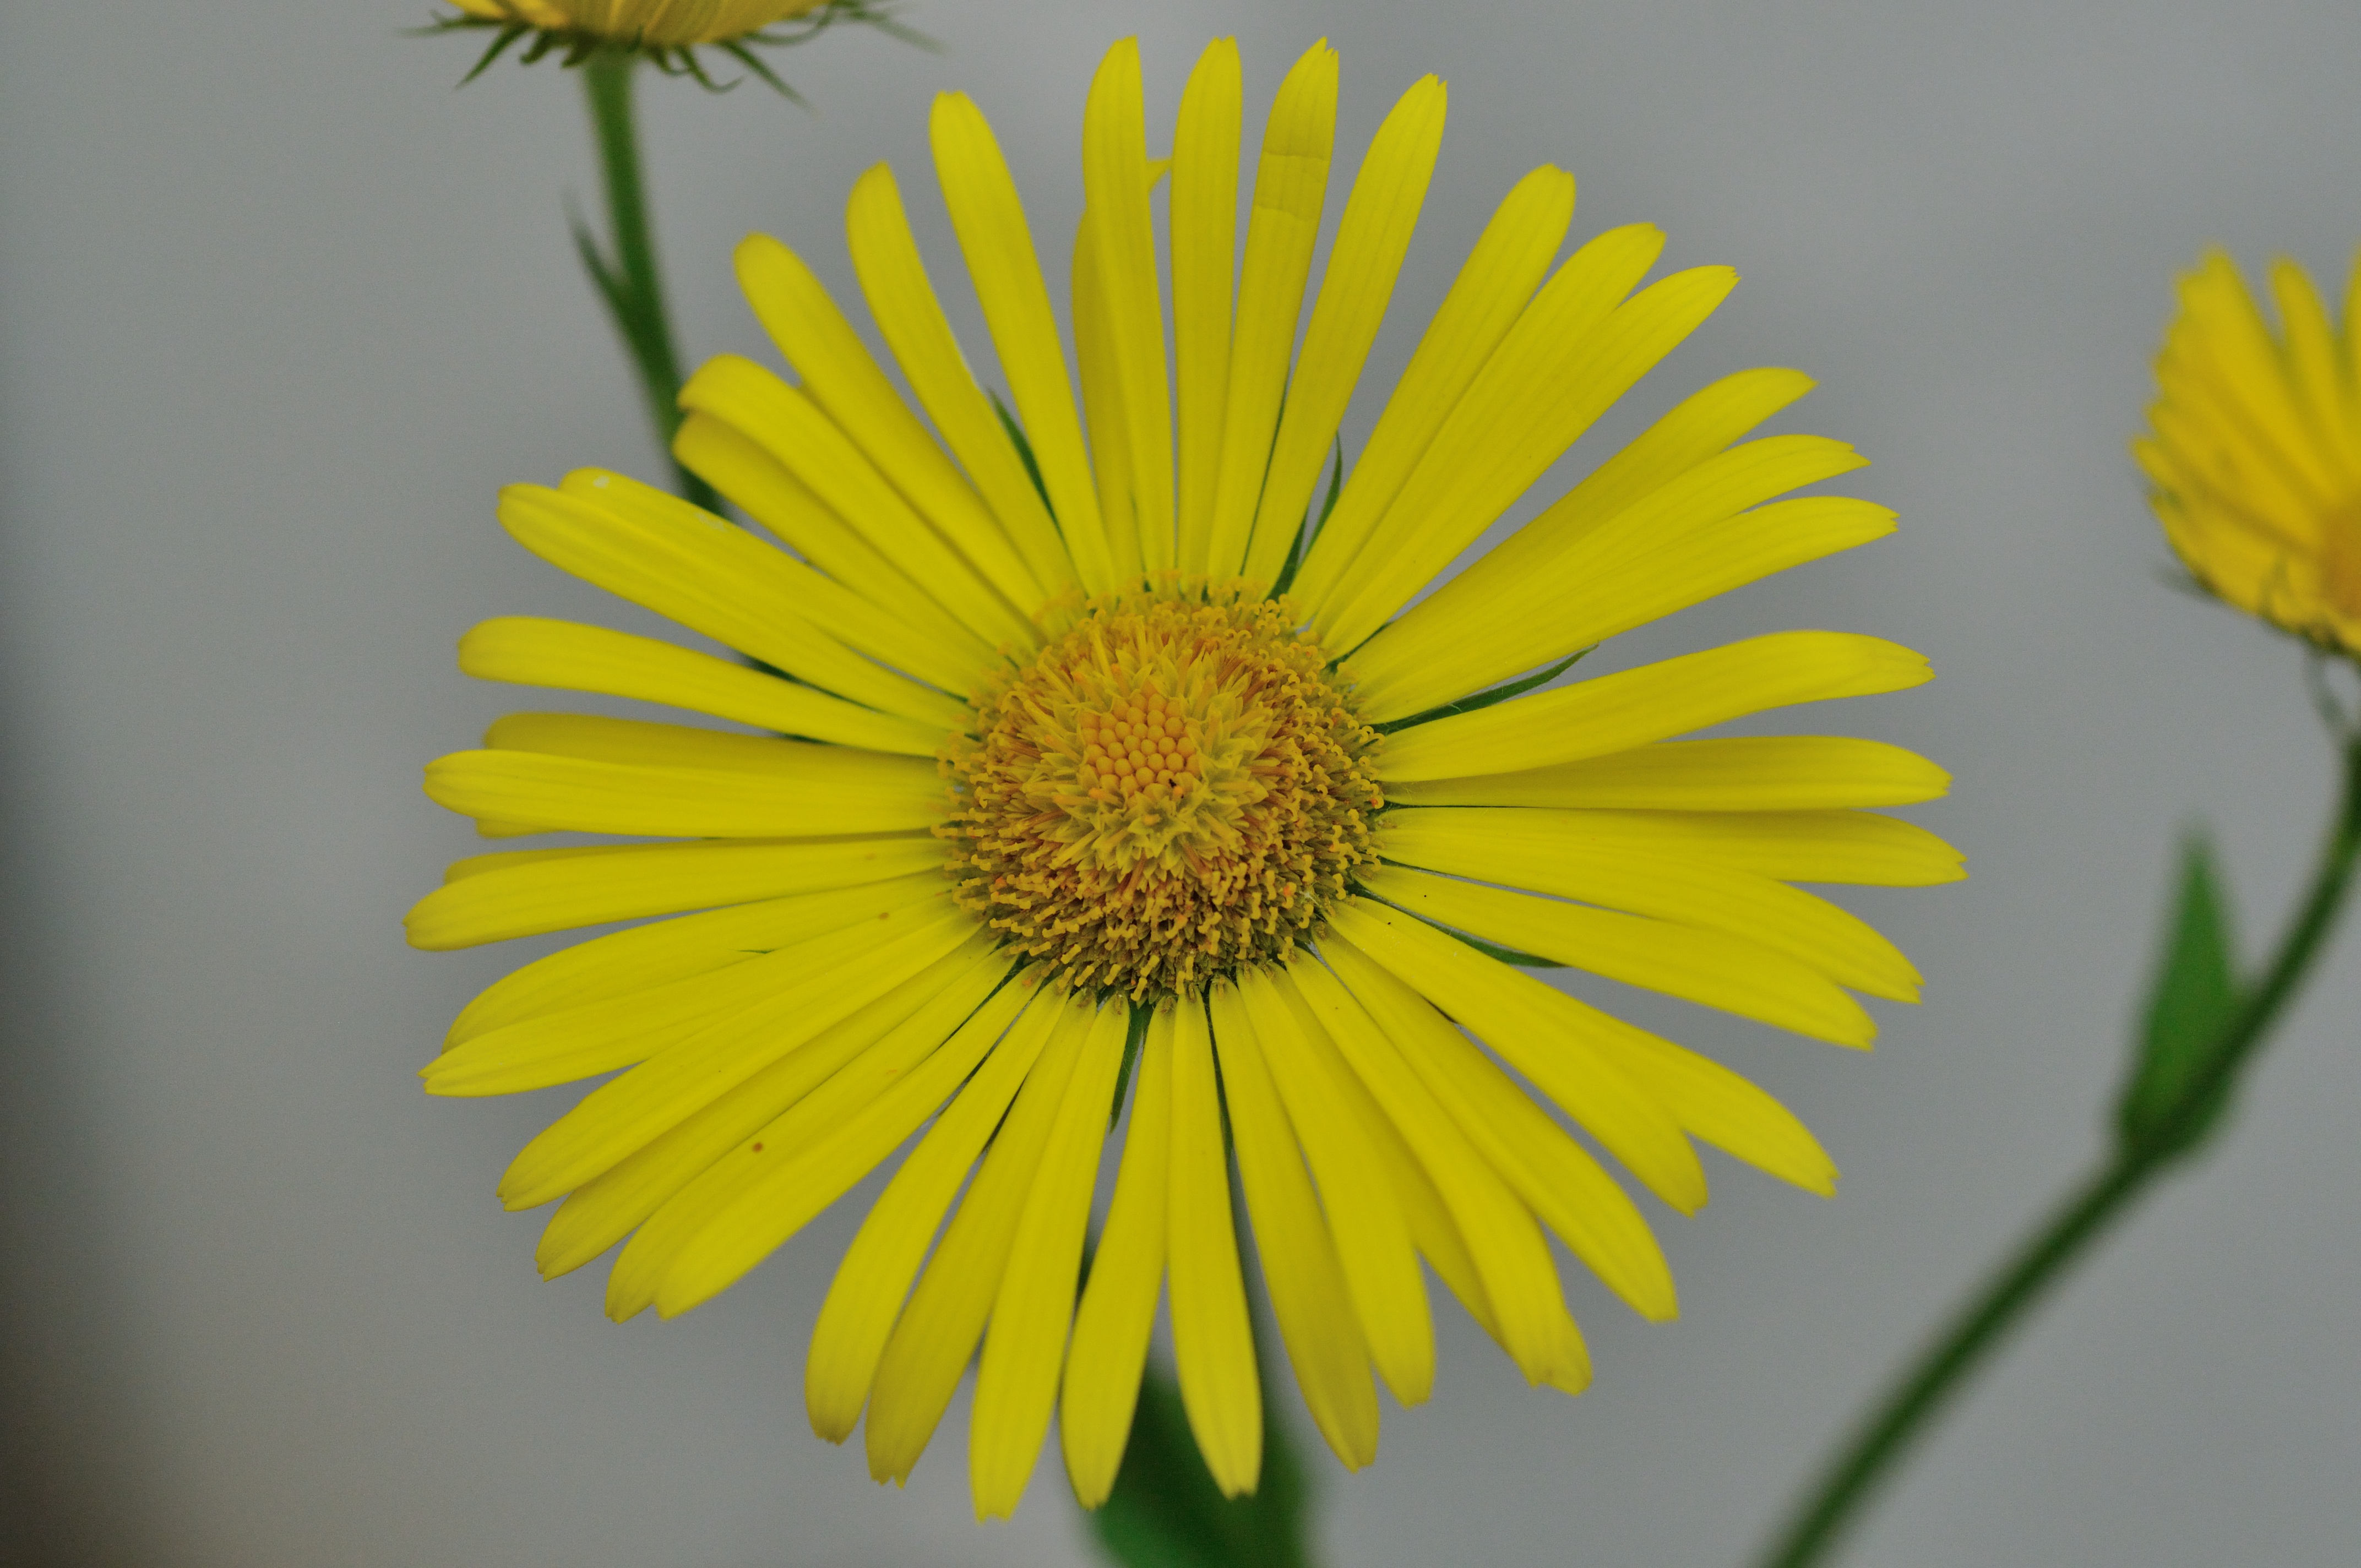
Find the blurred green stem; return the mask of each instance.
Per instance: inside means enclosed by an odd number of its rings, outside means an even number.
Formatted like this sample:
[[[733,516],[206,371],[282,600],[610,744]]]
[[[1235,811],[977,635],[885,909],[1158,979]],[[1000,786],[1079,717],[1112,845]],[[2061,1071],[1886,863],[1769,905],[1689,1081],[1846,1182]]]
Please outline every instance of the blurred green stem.
[[[2342,795],[2306,896],[2260,980],[2245,992],[2208,1046],[2203,1066],[2188,1078],[2175,1099],[2150,1124],[2120,1135],[2111,1154],[1966,1301],[1830,1459],[1771,1548],[1757,1560],[1763,1568],[1806,1568],[1829,1561],[1868,1502],[1968,1377],[2166,1170],[2195,1148],[2288,1003],[2298,993],[2340,912],[2361,845],[2361,739],[2346,738]]]
[[[659,445],[670,461],[671,440],[683,417],[676,403],[682,381],[664,300],[647,205],[633,100],[637,54],[605,49],[579,67],[599,152],[610,238],[603,248],[577,217],[573,227],[578,252],[637,370]],[[690,501],[718,511],[718,497],[703,481],[673,460],[676,489]]]

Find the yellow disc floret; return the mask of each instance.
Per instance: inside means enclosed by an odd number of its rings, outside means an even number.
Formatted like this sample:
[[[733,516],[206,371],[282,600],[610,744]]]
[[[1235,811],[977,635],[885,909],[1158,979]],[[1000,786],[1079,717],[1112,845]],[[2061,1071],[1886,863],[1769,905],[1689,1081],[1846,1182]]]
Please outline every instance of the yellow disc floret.
[[[1345,894],[1356,868],[1375,863],[1370,818],[1382,801],[1372,770],[1378,734],[1356,717],[1347,692],[1285,598],[1266,598],[1244,586],[1169,578],[1152,588],[1052,609],[1045,649],[975,696],[976,729],[950,742],[943,762],[957,798],[946,826],[958,899],[1064,983],[1144,999],[1192,992],[1244,965],[1279,960],[1314,934],[1327,906]]]

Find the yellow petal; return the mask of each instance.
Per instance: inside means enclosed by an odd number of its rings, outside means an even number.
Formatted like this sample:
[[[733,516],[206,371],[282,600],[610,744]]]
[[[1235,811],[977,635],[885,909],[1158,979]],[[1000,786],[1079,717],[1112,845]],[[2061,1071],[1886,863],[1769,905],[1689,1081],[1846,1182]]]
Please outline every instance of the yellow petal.
[[[1218,481],[1229,371],[1235,258],[1236,192],[1242,124],[1242,76],[1236,40],[1217,38],[1204,49],[1182,93],[1175,134],[1170,207],[1170,257],[1174,298],[1174,337],[1179,433],[1178,565],[1182,573],[1207,572],[1215,487]]]
[[[1129,1008],[1119,1001],[1098,1009],[1049,1133],[1012,1237],[979,1367],[970,1435],[970,1476],[978,1519],[1012,1517],[1037,1462],[1055,1406],[1076,1303],[1076,1285],[1108,1114],[1125,1048]]]
[[[1904,1002],[1917,1001],[1920,977],[1905,957],[1865,923],[1830,903],[1741,867],[1656,846],[1609,843],[1535,826],[1521,832],[1457,833],[1430,818],[1392,852],[1436,872],[1488,881],[1727,933],[1811,967],[1850,989]]]
[[[666,1318],[688,1310],[735,1282],[882,1161],[950,1091],[930,1055],[980,1016],[994,1035],[1015,1008],[980,1005],[1009,971],[986,934],[977,931],[957,949],[772,1062],[577,1190],[553,1217],[542,1248],[544,1257],[566,1246],[581,1261],[639,1224],[609,1272],[605,1310],[620,1322],[655,1304]],[[936,1087],[931,1102],[873,1103],[906,1074]]]
[[[1684,1212],[1692,1212],[1707,1201],[1706,1180],[1694,1151],[1671,1115],[1601,1049],[1606,1015],[1409,916],[1365,901],[1339,907],[1331,917],[1336,934],[1400,974],[1404,981],[1475,1033],[1574,1118],[1664,1201]]]
[[[518,1021],[638,992],[747,961],[765,952],[863,917],[859,912],[844,916],[839,906],[844,899],[867,897],[867,894],[839,891],[776,899],[657,922],[574,944],[516,970],[483,992],[461,1012],[445,1038],[450,1046]],[[635,853],[645,846],[608,846],[608,854]]]
[[[1170,1236],[1170,1312],[1177,1380],[1199,1451],[1224,1497],[1253,1492],[1258,1482],[1262,1453],[1263,1410],[1258,1373],[1238,1253],[1222,1110],[1210,1025],[1204,1008],[1192,1001],[1176,1007],[1173,1025]]]
[[[816,780],[701,769],[642,767],[507,751],[458,752],[428,764],[425,793],[446,808],[469,816],[533,823],[557,829],[667,838],[889,833],[928,828],[942,817],[941,786],[914,761],[858,752],[883,762],[913,761],[907,772],[878,767],[864,786],[837,775]]]
[[[1300,1011],[1267,969],[1252,968],[1240,972],[1240,994],[1290,1124],[1314,1176],[1350,1299],[1378,1370],[1405,1407],[1423,1402],[1432,1391],[1434,1352],[1430,1310],[1395,1178],[1380,1161],[1378,1140],[1353,1106],[1346,1089],[1328,1069],[1328,1055],[1307,1036],[1319,1025],[1308,1011]]]
[[[1767,1094],[1730,1070],[1634,1026],[1566,998],[1572,1008],[1558,1011],[1576,1022],[1596,1063],[1634,1085],[1686,1131],[1786,1181],[1825,1196],[1832,1191],[1837,1170],[1806,1128]],[[1346,968],[1345,971],[1356,992],[1366,994],[1367,976]],[[1548,1092],[1550,1084],[1521,1059],[1516,1064]],[[1532,981],[1523,984],[1562,998],[1563,993]],[[1423,939],[1449,943],[1451,938],[1428,930]],[[1386,959],[1384,952],[1360,942],[1364,951]],[[1391,919],[1415,928],[1416,923],[1385,911]],[[1369,927],[1356,925],[1354,935],[1366,934]],[[1447,1066],[1450,1052],[1436,1053]]]
[[[1842,737],[1782,736],[1659,742],[1558,766],[1522,772],[1404,783],[1388,787],[1389,799],[1410,804],[1673,809],[1690,812],[1780,812],[1913,804],[1946,795],[1950,775],[1926,759],[1888,743]]]
[[[1086,103],[1083,137],[1084,224],[1092,233],[1095,261],[1100,269],[1112,364],[1119,394],[1137,528],[1137,548],[1148,571],[1170,569],[1174,563],[1174,467],[1163,320],[1148,197],[1140,69],[1137,38],[1116,42],[1102,61]]]
[[[586,692],[665,704],[763,729],[844,745],[930,758],[941,743],[943,731],[934,726],[864,708],[776,676],[667,642],[613,630],[541,618],[504,617],[479,623],[461,639],[458,667],[477,678]]]
[[[1580,576],[1581,588],[1547,600],[1524,593],[1505,597],[1494,612],[1500,620],[1564,614],[1553,630],[1532,630],[1504,638],[1470,638],[1448,650],[1435,648],[1432,676],[1406,681],[1364,709],[1368,718],[1422,711],[1424,707],[1464,695],[1784,570],[1883,538],[1894,530],[1894,514],[1885,508],[1844,497],[1810,497],[1765,505],[1718,523],[1694,542],[1648,557],[1601,567]],[[1550,580],[1564,588],[1571,580],[1553,575]]]
[[[904,922],[873,923],[724,972],[733,978],[767,972],[776,985],[598,1089],[526,1146],[501,1178],[500,1197],[511,1210],[535,1207],[582,1185],[813,1036],[946,957],[974,932],[974,917],[944,903],[910,915],[900,936],[887,934]]]
[[[1388,815],[1389,832],[1452,823],[1521,840],[1545,839],[1610,848],[1646,849],[1735,866],[1784,882],[1926,886],[1964,878],[1960,853],[1926,829],[1892,817],[1858,810],[1768,812],[1587,810],[1478,810],[1450,813],[1401,809]]]
[[[1356,946],[1332,934],[1322,949],[1340,977],[1464,1134],[1521,1199],[1597,1276],[1637,1311],[1657,1321],[1677,1316],[1677,1301],[1669,1268],[1644,1219],[1623,1190],[1574,1139],[1474,1044],[1411,987]],[[1587,1380],[1588,1363],[1577,1334],[1567,1341],[1576,1372],[1573,1392]],[[1541,1308],[1539,1324],[1547,1332],[1553,1319]],[[1495,1297],[1504,1307],[1512,1297],[1505,1290]]]
[[[1003,645],[1030,647],[1035,640],[1028,621],[899,494],[864,454],[805,391],[789,387],[769,370],[735,355],[719,355],[708,361],[681,389],[681,407],[716,416],[761,445],[815,495],[827,511],[807,513],[802,535],[788,542],[831,576],[893,615],[907,617],[974,656]],[[826,513],[843,521],[832,530],[812,526]]]
[[[1729,269],[1710,268],[1673,275],[1619,304],[1656,258],[1664,236],[1651,225],[1633,225],[1604,235],[1576,252],[1532,303],[1447,421],[1358,558],[1317,611],[1315,622],[1328,645],[1350,649],[1364,640],[1498,518],[1608,408],[1709,314],[1736,281]]]
[[[841,1443],[858,1422],[901,1306],[946,1211],[1067,1010],[1054,999],[1041,998],[1019,977],[974,1016],[895,1097],[898,1109],[917,1109],[920,1116],[952,1095],[934,1126],[922,1137],[874,1204],[839,1266],[817,1321],[806,1365],[807,1408],[815,1432],[826,1441]]]
[[[1246,559],[1245,576],[1263,582],[1276,581],[1302,527],[1323,466],[1393,291],[1432,175],[1444,127],[1447,91],[1432,74],[1414,83],[1391,110],[1371,143],[1344,210],[1326,270],[1287,390]]]
[[[1382,1109],[1378,1123],[1398,1129],[1404,1154],[1430,1180],[1476,1276],[1473,1290],[1454,1281],[1455,1290],[1474,1312],[1480,1299],[1488,1328],[1532,1382],[1577,1388],[1588,1380],[1588,1365],[1564,1299],[1554,1259],[1534,1218],[1488,1157],[1455,1123],[1445,1102],[1432,1092],[1363,1003],[1325,966],[1305,962],[1288,971],[1366,1093]],[[1423,1238],[1420,1245],[1449,1281],[1456,1271]]]
[[[1304,1168],[1301,1152],[1265,1061],[1257,1029],[1236,988],[1223,982],[1210,992],[1211,1017],[1236,1156],[1272,1308],[1297,1378],[1315,1424],[1347,1469],[1360,1469],[1376,1457],[1380,1419],[1368,1367],[1368,1352],[1334,1242]]]
[[[1096,1508],[1110,1496],[1130,1434],[1166,1261],[1171,1152],[1173,1010],[1167,1008],[1150,1019],[1135,1068],[1133,1105],[1114,1197],[1076,1312],[1059,1412],[1062,1453],[1075,1497],[1084,1508]]]
[[[1756,441],[1708,459],[1632,504],[1603,525],[1577,532],[1559,550],[1528,554],[1515,578],[1493,577],[1480,594],[1455,578],[1371,638],[1350,661],[1370,721],[1382,722],[1416,714],[1771,573],[1883,536],[1893,530],[1893,512],[1861,501],[1829,496],[1761,507],[1773,496],[1866,465],[1850,446],[1816,437],[1789,436]]]
[[[1500,703],[1493,707],[1426,723],[1391,736],[1378,762],[1380,778],[1389,783],[1527,770],[1579,761],[1695,730],[1777,706],[1906,689],[1932,678],[1925,657],[1884,640],[1845,632],[1797,631],[1763,636]]]
[[[1691,1135],[1781,1179],[1824,1197],[1833,1194],[1838,1169],[1807,1129],[1788,1111],[1759,1088],[1719,1064],[1626,1023],[1603,1015],[1602,1046],[1619,1068],[1645,1088]]]
[[[685,391],[684,412],[703,431],[728,431],[732,459],[720,472],[724,478],[752,477],[750,499],[770,508],[757,516],[796,554],[785,554],[670,493],[603,468],[577,469],[561,479],[559,493],[617,517],[642,535],[686,544],[709,543],[714,529],[752,549],[725,544],[723,565],[792,592],[794,610],[830,639],[946,691],[964,692],[975,671],[991,662],[992,647],[939,611],[917,624],[871,598],[865,588],[821,575],[853,554],[892,583],[910,606],[919,602],[907,579],[892,568],[775,455],[775,441],[762,432],[741,433]],[[729,385],[730,367],[748,365],[733,356],[708,365],[712,376],[691,385]],[[796,541],[822,539],[831,540],[826,560]],[[777,379],[757,367],[748,367],[775,388]],[[773,508],[774,489],[793,500]],[[758,478],[738,473],[750,465],[761,471]]]
[[[1756,945],[1717,932],[1550,900],[1397,867],[1388,867],[1367,879],[1369,892],[1428,920],[1520,951],[1835,1043],[1866,1048],[1875,1036],[1875,1023],[1847,993],[1817,970]],[[1400,857],[1414,864],[1422,858],[1413,848]]]
[[[712,1187],[743,1188],[746,1167],[803,1156],[820,1135],[835,1135],[950,1036],[1008,972],[988,936],[980,932],[950,958],[863,1007],[698,1112],[570,1195],[551,1217],[536,1252],[536,1263],[545,1278],[566,1272],[598,1256],[661,1211],[669,1215],[692,1190],[702,1197]],[[650,1305],[663,1269],[650,1270],[644,1282],[625,1282],[622,1257],[609,1279],[608,1310],[620,1320]],[[820,1208],[824,1183],[807,1181],[796,1189],[797,1198]]]
[[[445,878],[446,883],[515,867],[568,860],[598,858],[631,852],[648,846],[627,843],[591,843],[489,852],[463,858],[445,866]]]
[[[795,562],[802,574],[797,604],[822,630],[861,652],[942,688],[962,690],[991,663],[991,652],[881,556],[763,444],[705,408],[690,408],[673,439],[674,456],[790,549],[848,576],[841,582]]]
[[[940,866],[943,847],[930,838],[840,839],[817,844],[707,844],[634,846],[606,856],[573,857],[514,865],[447,883],[415,905],[404,920],[410,943],[425,950],[445,950],[516,937],[624,919],[727,905],[892,879]]]
[[[912,758],[700,728],[581,714],[525,712],[505,715],[488,727],[483,743],[489,751],[533,753],[622,767],[740,773],[752,778],[777,777],[809,789],[836,784],[849,791],[914,782],[921,764]],[[506,819],[508,834],[547,831],[552,824],[527,817]],[[785,837],[829,837],[800,825]],[[479,830],[490,832],[489,825],[479,821]]]
[[[853,265],[873,315],[917,400],[1007,532],[1046,596],[1076,582],[1075,567],[1020,455],[966,364],[925,269],[890,168],[879,163],[857,180],[847,206],[847,233]]]
[[[947,902],[930,872],[891,882],[746,906],[745,918],[730,924],[753,962],[710,966],[606,995],[569,994],[566,1003],[460,1036],[420,1074],[429,1093],[469,1096],[512,1092],[593,1076],[645,1059],[775,991],[796,970],[807,944],[831,940],[840,948],[848,932],[873,940],[933,918]]]
[[[1136,485],[1129,458],[1131,443],[1104,279],[1098,262],[1094,227],[1087,212],[1077,229],[1071,276],[1073,326],[1084,413],[1092,445],[1093,472],[1111,565],[1119,582],[1136,582],[1142,569],[1141,540],[1134,505]]]
[[[484,747],[634,766],[709,769],[772,776],[836,778],[851,783],[869,777],[876,766],[907,771],[911,761],[851,749],[699,727],[566,712],[513,712],[495,719],[485,730]]]
[[[1452,584],[1472,577],[1477,585],[1510,587],[1601,525],[1711,457],[1811,390],[1812,378],[1790,368],[1754,368],[1722,378],[1684,399],[1631,442],[1606,460],[1538,517],[1470,565]],[[1448,585],[1442,591],[1466,592]]]
[[[2361,323],[2361,247],[2356,247],[2353,263],[2348,271],[2342,319],[2345,326],[2341,335],[2341,348],[2347,375],[2352,374],[2355,367],[2361,364],[2361,334],[2356,334],[2355,328]]]
[[[929,127],[939,180],[976,291],[1062,537],[1088,592],[1105,593],[1116,585],[1062,350],[1023,206],[996,140],[980,110],[962,93],[943,93],[936,98]]]
[[[1564,171],[1545,165],[1528,173],[1500,203],[1429,325],[1294,581],[1292,592],[1306,606],[1324,602],[1342,571],[1352,564],[1471,383],[1523,312],[1566,233],[1575,206],[1575,181]]]
[[[1400,981],[1346,942],[1328,942],[1329,957],[1357,996],[1386,1000],[1383,1020],[1436,1092],[1455,1103],[1455,1113],[1518,1190],[1615,1292],[1651,1319],[1673,1316],[1672,1276],[1639,1213],[1627,1213],[1629,1200],[1463,1036],[1426,1006],[1402,1006]],[[1835,1190],[1837,1168],[1812,1136],[1780,1103],[1736,1073],[1610,1015],[1586,1008],[1584,1033],[1602,1061],[1640,1089],[1692,1135],[1773,1175],[1823,1196]]]
[[[1040,1059],[1026,1080],[893,1332],[877,1367],[866,1429],[867,1455],[873,1479],[905,1482],[927,1445],[984,1330],[1004,1277],[1015,1237],[1093,1022],[1088,1005],[1068,1003]]]
[[[873,664],[808,621],[800,609],[820,579],[789,557],[721,521],[687,508],[660,520],[644,510],[629,514],[574,494],[513,485],[501,492],[500,522],[522,544],[562,569],[840,696],[947,729],[964,722],[963,706],[940,691],[930,691]],[[907,649],[906,667],[960,668],[956,654],[923,645]],[[620,477],[593,474],[585,483],[622,494]]]
[[[1477,1270],[1466,1239],[1423,1162],[1330,1035],[1331,1023],[1348,1023],[1313,1006],[1308,992],[1312,982],[1291,970],[1274,977],[1304,1023],[1302,1036],[1317,1056],[1342,1104],[1367,1133],[1400,1208],[1410,1242],[1418,1255],[1424,1258],[1484,1331],[1497,1341],[1501,1336],[1488,1288]],[[1294,967],[1327,974],[1316,962]]]
[[[2232,402],[2243,405],[2246,417],[2237,422],[2256,452],[2309,498],[2325,503],[2336,491],[2339,477],[2324,455],[2309,438],[2287,377],[2284,358],[2232,262],[2222,252],[2210,252],[2196,277],[2185,280],[2183,301],[2191,331],[2180,345],[2202,355],[2208,367],[2200,381],[2218,385]]]
[[[1258,164],[1238,296],[1218,474],[1208,546],[1208,571],[1218,580],[1241,572],[1285,394],[1304,290],[1320,225],[1334,141],[1339,58],[1323,38],[1305,52],[1284,78],[1270,110]]]
[[[741,243],[735,254],[736,272],[751,305],[774,340],[804,379],[804,389],[935,530],[1012,605],[1027,611],[1048,596],[989,508],[898,395],[817,277],[792,250],[769,236],[754,235]]]
[[[2238,511],[2293,549],[2307,552],[2317,546],[2321,516],[2334,504],[2300,464],[2291,461],[2267,414],[2257,414],[2234,372],[2224,367],[2208,343],[2171,345],[2157,362],[2156,374],[2164,400],[2150,413],[2158,436],[2218,495],[2235,499]]]

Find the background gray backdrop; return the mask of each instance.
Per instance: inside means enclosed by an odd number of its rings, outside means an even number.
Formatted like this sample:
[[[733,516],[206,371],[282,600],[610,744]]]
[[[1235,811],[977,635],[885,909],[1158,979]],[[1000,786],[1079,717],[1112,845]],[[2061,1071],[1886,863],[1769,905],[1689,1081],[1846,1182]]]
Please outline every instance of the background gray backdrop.
[[[529,1263],[538,1222],[497,1210],[495,1176],[565,1099],[432,1102],[412,1078],[459,1003],[514,959],[406,951],[399,915],[472,839],[417,792],[418,767],[518,698],[455,674],[452,641],[487,613],[619,614],[508,543],[490,517],[495,487],[597,461],[658,474],[624,367],[567,249],[561,196],[596,197],[576,82],[545,65],[454,89],[471,46],[398,38],[419,4],[117,4],[0,7],[0,628],[6,679],[5,1360],[16,1552],[55,1563],[823,1565],[1067,1563],[1085,1553],[1053,1456],[1013,1525],[970,1523],[961,1405],[907,1491],[882,1490],[806,1430],[798,1386],[807,1329],[857,1209],[832,1215],[726,1298],[675,1324],[604,1322],[601,1268],[544,1287]],[[1733,261],[1746,283],[1601,436],[1730,367],[1798,364],[1824,388],[1783,423],[1856,442],[1878,465],[1846,487],[1900,509],[1897,538],[1695,611],[1605,654],[1626,660],[1788,625],[1895,635],[1934,655],[1938,684],[1823,719],[1924,748],[1957,772],[1956,796],[1917,814],[1971,852],[1971,883],[1864,901],[1930,976],[1868,1058],[1661,1004],[1640,1012],[1762,1079],[1817,1127],[1847,1174],[1830,1204],[1712,1157],[1713,1206],[1662,1224],[1687,1314],[1651,1327],[1576,1283],[1599,1377],[1579,1401],[1531,1390],[1452,1307],[1432,1405],[1389,1415],[1376,1471],[1351,1478],[1317,1458],[1335,1564],[1735,1563],[1836,1427],[1968,1278],[2092,1153],[2176,834],[2202,816],[2225,836],[2252,944],[2284,908],[2326,803],[2330,765],[2286,643],[2159,585],[2165,560],[2127,458],[2174,273],[2215,240],[2250,265],[2288,250],[2339,293],[2356,236],[2361,29],[2348,5],[2046,4],[951,4],[917,6],[943,58],[852,34],[782,60],[818,111],[658,82],[646,102],[662,234],[687,354],[766,350],[727,278],[727,247],[751,227],[785,235],[847,293],[840,204],[862,167],[895,159],[942,279],[956,276],[924,151],[930,93],[964,86],[994,118],[1053,251],[1075,221],[1081,98],[1107,41],[1140,30],[1157,120],[1209,34],[1240,34],[1255,123],[1285,65],[1324,28],[1342,49],[1349,156],[1417,73],[1451,81],[1453,130],[1370,384],[1381,392],[1499,194],[1544,159],[1579,176],[1578,235],[1643,217],[1671,231],[1668,265]],[[1949,1425],[1860,1543],[1861,1565],[2336,1563],[2361,1532],[2361,1359],[2354,1347],[2361,932],[2350,931],[2257,1080],[2226,1150],[2140,1215]]]

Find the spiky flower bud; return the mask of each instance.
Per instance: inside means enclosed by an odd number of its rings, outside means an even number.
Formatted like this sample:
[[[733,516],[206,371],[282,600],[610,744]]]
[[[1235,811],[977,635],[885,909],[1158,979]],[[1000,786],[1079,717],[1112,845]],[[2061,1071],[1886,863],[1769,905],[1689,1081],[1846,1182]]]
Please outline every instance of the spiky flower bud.
[[[480,21],[629,48],[672,49],[731,42],[778,22],[796,17],[818,8],[825,0],[450,0],[457,9]]]

